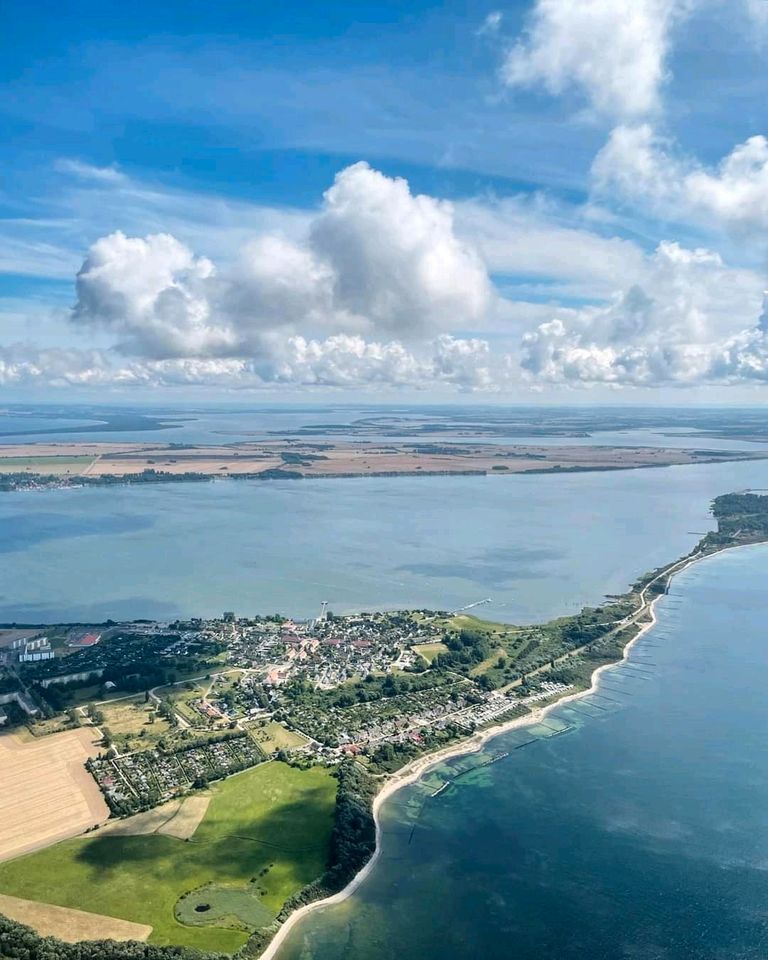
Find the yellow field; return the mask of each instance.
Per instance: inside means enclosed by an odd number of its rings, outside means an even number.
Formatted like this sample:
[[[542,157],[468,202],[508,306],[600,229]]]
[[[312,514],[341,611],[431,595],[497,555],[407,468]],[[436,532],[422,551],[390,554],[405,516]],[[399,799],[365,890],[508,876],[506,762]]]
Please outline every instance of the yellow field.
[[[53,735],[30,742],[22,742],[10,733],[0,735],[0,860],[9,859],[83,832],[86,828],[107,819],[109,812],[98,786],[84,766],[85,759],[99,753],[93,742],[94,731],[82,728]]]
[[[87,940],[111,939],[119,941],[136,940],[145,941],[153,931],[151,926],[63,907],[7,896],[0,894],[0,913],[18,922],[33,928],[42,936],[54,936],[61,940],[72,943]]]

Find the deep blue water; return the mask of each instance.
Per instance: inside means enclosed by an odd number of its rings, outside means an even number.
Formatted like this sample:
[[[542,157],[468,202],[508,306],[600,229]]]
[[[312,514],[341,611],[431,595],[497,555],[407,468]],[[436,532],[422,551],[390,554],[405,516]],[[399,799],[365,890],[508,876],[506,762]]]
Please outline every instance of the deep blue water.
[[[629,663],[607,672],[598,695],[555,710],[543,725],[506,734],[490,742],[481,755],[454,759],[392,797],[383,808],[383,856],[351,900],[311,916],[296,928],[280,952],[280,960],[445,960],[760,960],[768,956],[768,609],[768,546],[735,550],[700,563],[676,579],[671,596],[659,603],[660,624],[633,649]],[[429,796],[442,781],[508,750],[509,756],[466,775],[436,798]]]

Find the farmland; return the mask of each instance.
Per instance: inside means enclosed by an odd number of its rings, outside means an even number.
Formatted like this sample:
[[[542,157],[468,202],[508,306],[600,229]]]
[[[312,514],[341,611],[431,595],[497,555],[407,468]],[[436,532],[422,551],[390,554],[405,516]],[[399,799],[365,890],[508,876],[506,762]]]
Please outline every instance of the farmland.
[[[108,817],[108,809],[96,784],[83,765],[85,760],[98,752],[92,743],[93,733],[84,728],[56,734],[37,740],[22,742],[11,734],[0,735],[0,768],[4,772],[0,781],[0,861],[78,834]]]
[[[34,902],[0,894],[0,913],[35,929],[44,936],[54,936],[61,940],[74,943],[83,940],[102,939],[107,938],[115,940],[146,940],[152,929],[147,926],[83,911]]]
[[[337,781],[319,766],[304,772],[280,763],[268,763],[214,785],[206,815],[189,841],[158,834],[131,836],[105,834],[65,841],[45,850],[0,865],[0,889],[10,896],[79,909],[153,927],[150,942],[232,952],[246,941],[249,929],[274,917],[286,899],[324,872],[328,858]],[[195,926],[180,923],[175,915],[184,916],[198,904],[196,897],[211,909],[197,913]]]
[[[70,455],[72,456],[38,456],[16,457],[0,457],[0,473],[9,473],[26,472],[50,475],[65,475],[70,474],[77,475],[81,474],[94,462],[94,458],[90,456]]]

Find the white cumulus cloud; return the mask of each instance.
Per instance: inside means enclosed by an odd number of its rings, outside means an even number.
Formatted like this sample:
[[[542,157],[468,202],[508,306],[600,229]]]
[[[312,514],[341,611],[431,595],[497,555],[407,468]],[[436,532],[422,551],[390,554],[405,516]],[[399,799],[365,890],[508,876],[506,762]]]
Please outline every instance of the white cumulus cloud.
[[[605,194],[614,193],[636,204],[649,205],[657,213],[668,218],[691,218],[709,223],[713,220],[728,227],[764,230],[768,225],[768,139],[761,135],[754,136],[739,144],[713,168],[707,168],[693,160],[677,154],[673,143],[657,134],[649,124],[619,126],[613,130],[607,143],[595,159],[592,170],[597,189]]]
[[[112,331],[121,337],[117,347],[124,353],[153,359],[236,356],[263,352],[273,332],[313,338],[345,334],[413,340],[456,329],[471,329],[482,321],[491,300],[491,284],[478,254],[455,235],[452,205],[434,198],[412,194],[406,180],[388,178],[361,162],[339,172],[303,242],[275,234],[262,234],[246,242],[235,264],[217,272],[208,258],[199,257],[170,234],[157,234],[138,239],[116,232],[94,243],[77,277],[77,299],[72,321]]]
[[[151,235],[145,238],[131,238],[117,232],[94,242],[77,276],[77,302],[72,315],[76,323],[105,327],[126,338],[120,345],[124,351],[159,357],[216,353],[226,350],[232,342],[231,331],[211,320],[209,290],[214,274],[213,264],[207,259],[195,257],[187,247],[168,234]]]
[[[644,280],[616,294],[608,304],[561,311],[523,337],[523,366],[533,377],[553,382],[600,383],[639,386],[667,384],[686,385],[748,378],[749,355],[765,374],[768,354],[764,328],[763,295],[758,275],[726,267],[718,255],[704,249],[688,250],[674,243],[661,243],[648,263]]]
[[[336,308],[364,318],[371,329],[407,335],[427,329],[474,325],[488,306],[490,291],[485,269],[476,253],[455,236],[452,205],[429,196],[411,194],[407,181],[401,178],[389,178],[360,162],[340,172],[325,196],[324,210],[311,226],[310,245],[317,259],[329,265],[334,277],[333,291]]]
[[[630,118],[652,113],[659,108],[661,88],[666,78],[666,63],[672,28],[693,6],[694,0],[536,0],[525,36],[509,51],[503,66],[502,77],[512,87],[531,87],[541,84],[551,94],[560,95],[574,86],[580,89],[597,112],[611,117]]]

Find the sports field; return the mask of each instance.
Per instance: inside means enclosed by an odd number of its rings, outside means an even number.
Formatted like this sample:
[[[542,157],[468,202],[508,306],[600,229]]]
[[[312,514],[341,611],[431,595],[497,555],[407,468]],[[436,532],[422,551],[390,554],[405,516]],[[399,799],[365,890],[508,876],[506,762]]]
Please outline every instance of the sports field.
[[[431,664],[434,659],[439,655],[443,653],[447,653],[448,649],[444,643],[440,642],[425,643],[412,646],[411,650],[421,656]]]
[[[318,767],[303,771],[276,762],[266,763],[213,786],[206,815],[189,841],[158,834],[135,836],[104,835],[64,841],[43,851],[0,864],[0,889],[7,895],[78,909],[153,927],[150,942],[232,952],[246,941],[248,928],[273,918],[287,898],[323,872],[327,863],[337,783],[328,771]],[[180,923],[174,915],[178,905],[181,916],[195,912],[195,926]],[[195,906],[205,906],[209,909],[197,912]]]
[[[78,834],[88,828],[107,819],[109,812],[98,787],[84,766],[85,760],[99,752],[93,743],[94,731],[82,728],[35,739],[21,740],[11,733],[0,734],[0,860],[4,860]]]

